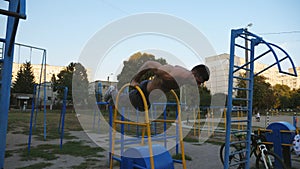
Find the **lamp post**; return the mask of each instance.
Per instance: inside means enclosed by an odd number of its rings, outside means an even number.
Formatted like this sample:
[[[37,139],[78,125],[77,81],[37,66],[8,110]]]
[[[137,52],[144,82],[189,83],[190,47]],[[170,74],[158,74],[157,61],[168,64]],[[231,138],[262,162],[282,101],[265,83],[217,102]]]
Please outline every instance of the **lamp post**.
[[[247,69],[246,72],[246,78],[249,78],[249,64],[247,64],[249,62],[249,53],[248,48],[249,50],[248,45],[249,47],[248,42],[248,28],[249,28],[254,24],[250,23],[245,27],[245,49],[246,47],[245,52],[245,60],[246,68]],[[246,87],[249,88],[249,81],[246,81]],[[246,92],[247,98],[249,97],[249,91]],[[247,101],[247,105],[248,107],[248,103]]]

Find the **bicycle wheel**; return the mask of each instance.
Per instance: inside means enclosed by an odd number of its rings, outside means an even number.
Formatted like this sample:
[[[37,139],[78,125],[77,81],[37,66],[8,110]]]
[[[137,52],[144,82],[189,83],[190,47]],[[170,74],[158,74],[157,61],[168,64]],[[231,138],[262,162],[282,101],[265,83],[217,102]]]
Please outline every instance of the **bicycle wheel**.
[[[241,153],[235,153],[237,154],[233,153],[239,151],[239,150],[236,145],[230,145],[230,151],[229,160],[229,164],[233,164],[243,160],[243,154]],[[224,142],[221,146],[220,151],[220,157],[222,164],[224,164],[225,154],[225,144]],[[243,164],[240,164],[240,165],[236,167],[239,169],[243,168]]]
[[[264,153],[266,158],[264,159],[266,159],[267,167],[270,169],[288,169],[284,163],[278,155],[271,151],[265,151],[265,153]],[[261,153],[260,153],[256,159],[256,168],[258,169],[262,169],[266,168]],[[275,162],[275,161],[277,161],[276,165]]]

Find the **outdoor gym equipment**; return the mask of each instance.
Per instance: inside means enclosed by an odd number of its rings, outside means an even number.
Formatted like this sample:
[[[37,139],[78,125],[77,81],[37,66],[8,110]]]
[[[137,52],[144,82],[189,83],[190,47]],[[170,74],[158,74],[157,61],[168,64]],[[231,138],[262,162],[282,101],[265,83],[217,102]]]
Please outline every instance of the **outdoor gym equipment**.
[[[246,154],[245,159],[242,163],[244,163],[245,168],[250,168],[250,154],[251,144],[252,122],[252,105],[253,93],[254,77],[262,73],[272,67],[277,65],[279,72],[284,74],[293,76],[297,76],[294,64],[288,53],[278,46],[272,43],[267,42],[260,37],[250,32],[246,29],[239,29],[231,30],[230,57],[228,88],[227,108],[226,119],[226,129],[224,169],[228,169],[230,166],[239,165],[238,163],[229,163],[229,159],[231,155],[233,155],[230,151],[230,146],[243,142],[247,147],[241,151]],[[267,67],[255,73],[254,70],[254,62],[260,59],[264,56],[267,56],[267,54],[271,54],[274,58],[274,63],[271,62],[270,66]],[[247,117],[239,120],[232,120],[230,115],[238,110],[233,109],[233,102],[236,101],[242,102],[247,107],[243,107],[241,110]],[[235,60],[236,52],[236,48],[244,51],[245,55],[245,64],[241,65]],[[246,133],[245,139],[238,142],[235,142],[230,139],[231,135],[238,133]],[[284,71],[280,64],[284,61],[289,62],[292,68],[292,72]],[[245,125],[247,129],[241,130],[231,130],[232,123],[237,124],[241,123]],[[238,80],[244,81],[247,84],[245,88],[235,87],[234,81],[235,82]],[[265,47],[266,51],[259,55],[255,54],[255,48],[260,45],[261,47]],[[245,91],[247,96],[239,98],[235,97],[234,93],[239,91]],[[246,73],[246,77],[241,77],[240,74]],[[241,45],[240,42],[245,42],[245,46]],[[283,57],[279,57],[278,54],[283,54]],[[248,46],[248,42],[250,42],[250,49]],[[248,56],[249,52],[251,54]]]
[[[182,163],[184,169],[186,169],[186,164],[185,160],[183,140],[181,122],[181,109],[179,100],[175,92],[171,90],[176,99],[177,109],[178,113],[177,120],[165,120],[161,119],[151,120],[149,118],[149,114],[147,102],[144,94],[138,86],[134,86],[138,91],[142,97],[144,105],[145,121],[143,122],[139,122],[125,121],[122,113],[121,120],[118,120],[117,116],[119,110],[123,110],[125,108],[119,109],[118,105],[120,97],[120,95],[124,89],[130,86],[130,84],[125,84],[120,90],[117,95],[116,100],[114,112],[112,119],[112,132],[110,149],[111,149],[109,159],[110,169],[114,168],[113,167],[113,160],[119,161],[121,168],[145,168],[158,169],[167,167],[172,169],[173,166],[173,162],[180,162],[177,160],[172,160],[172,159],[169,153],[163,146],[157,145],[152,145],[151,127],[150,122],[176,122],[178,126],[179,130],[179,140],[181,149],[182,161],[179,163]],[[121,132],[124,133],[124,124],[133,125],[142,127],[141,147],[129,148],[125,152],[121,152],[121,156],[120,158],[116,156],[115,151],[116,125],[121,123]],[[125,141],[123,133],[121,137],[121,141]],[[147,142],[148,146],[142,146]],[[145,136],[145,132],[148,134]]]
[[[12,76],[12,67],[14,55],[14,43],[19,21],[19,19],[26,19],[25,9],[25,0],[10,0],[8,5],[8,10],[0,9],[0,14],[7,16],[6,25],[6,29],[4,33],[6,38],[0,38],[0,42],[4,44],[4,48],[3,53],[0,57],[0,113],[0,169],[4,168],[5,149],[6,145],[6,138],[8,119],[8,114],[10,102],[10,91]]]
[[[30,152],[31,142],[32,133],[32,129],[33,125],[35,130],[36,122],[36,118],[38,110],[39,109],[37,104],[34,103],[39,102],[39,100],[40,99],[36,98],[37,92],[37,87],[40,85],[35,85],[33,94],[32,105],[31,115],[30,120],[30,124],[28,142],[28,152]],[[60,134],[60,149],[62,149],[63,140],[64,134],[64,125],[66,109],[66,103],[68,91],[68,87],[59,87],[57,88],[62,88],[64,92],[63,99],[62,108],[60,114],[60,118],[58,126],[58,131]],[[47,133],[46,132],[46,125],[47,127],[46,120],[46,114],[44,113],[44,140],[46,140]],[[46,109],[44,105],[44,111],[45,113],[45,109]],[[43,104],[45,105],[45,103]],[[37,113],[34,113],[35,112]]]

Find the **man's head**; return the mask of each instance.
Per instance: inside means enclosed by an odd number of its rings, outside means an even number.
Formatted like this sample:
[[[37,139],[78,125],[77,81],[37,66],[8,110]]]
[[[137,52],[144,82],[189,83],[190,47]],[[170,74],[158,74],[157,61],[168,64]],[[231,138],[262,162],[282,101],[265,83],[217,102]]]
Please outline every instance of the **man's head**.
[[[204,83],[204,82],[209,80],[210,72],[208,67],[202,64],[196,66],[191,70],[197,82],[197,84],[199,84]]]

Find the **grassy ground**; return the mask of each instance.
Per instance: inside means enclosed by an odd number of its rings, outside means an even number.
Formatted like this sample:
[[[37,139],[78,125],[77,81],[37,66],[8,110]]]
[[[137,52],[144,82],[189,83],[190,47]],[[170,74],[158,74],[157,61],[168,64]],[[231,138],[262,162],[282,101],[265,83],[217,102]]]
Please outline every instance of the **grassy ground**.
[[[32,131],[32,137],[35,142],[41,140],[39,144],[31,147],[30,152],[28,154],[27,143],[16,145],[21,148],[6,151],[6,159],[16,154],[22,162],[30,161],[31,165],[20,166],[19,169],[40,169],[54,165],[51,161],[56,160],[61,157],[65,155],[84,158],[84,161],[78,165],[71,166],[70,168],[77,168],[75,169],[84,168],[102,168],[97,161],[102,158],[104,159],[104,155],[100,154],[103,150],[102,148],[95,146],[86,145],[83,141],[70,134],[70,131],[82,131],[80,124],[74,113],[70,111],[67,112],[65,118],[64,144],[61,150],[59,144],[57,141],[54,145],[51,141],[59,139],[60,135],[58,129],[60,118],[60,111],[53,111],[47,110],[47,137],[44,141],[43,130],[44,119],[43,112],[39,112],[36,119],[36,128]],[[28,135],[29,133],[30,116],[30,112],[10,111],[9,114],[8,128],[8,132],[17,135],[17,134]],[[37,161],[36,163],[32,163],[32,161]],[[6,166],[9,168],[11,166]]]
[[[27,142],[15,145],[17,148],[8,149],[6,152],[6,158],[18,156],[18,160],[24,164],[18,167],[20,169],[31,169],[54,168],[55,164],[57,160],[71,156],[75,158],[73,165],[67,167],[70,168],[80,169],[91,168],[107,168],[107,163],[103,162],[107,160],[106,154],[105,154],[103,149],[95,145],[91,146],[81,139],[71,133],[75,131],[82,132],[83,130],[74,112],[70,111],[67,111],[65,119],[65,125],[64,142],[62,150],[60,149],[58,140],[60,136],[58,129],[60,118],[60,111],[53,111],[47,110],[47,137],[44,141],[43,129],[44,121],[43,111],[39,112],[36,119],[36,127],[32,134],[33,134],[34,142],[40,142],[31,147],[30,155],[28,153],[27,146]],[[20,134],[25,136],[29,135],[30,112],[9,111],[8,132],[16,135]],[[219,146],[224,142],[225,133],[215,133],[205,142]],[[191,130],[183,141],[193,144],[198,142],[199,140],[197,131]],[[186,152],[186,158],[194,162],[198,162],[192,157],[196,154],[190,154],[190,152]],[[136,128],[132,127],[130,131],[124,131],[129,135],[135,135]],[[158,126],[158,133],[163,132],[163,127],[160,123]],[[218,123],[218,127],[224,128],[226,124],[222,123]],[[231,125],[232,129],[236,129],[243,126]],[[180,154],[172,156],[175,158],[180,159]],[[108,121],[108,115],[104,113],[103,114]],[[204,122],[195,125],[203,126]],[[289,116],[294,114],[289,113],[285,113]],[[168,124],[167,127],[168,129],[171,124]],[[78,160],[79,156],[82,161]],[[204,133],[208,131],[200,131]],[[63,168],[68,168],[66,167],[60,167]]]

